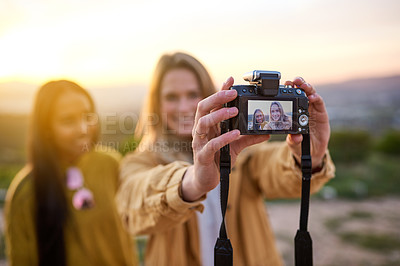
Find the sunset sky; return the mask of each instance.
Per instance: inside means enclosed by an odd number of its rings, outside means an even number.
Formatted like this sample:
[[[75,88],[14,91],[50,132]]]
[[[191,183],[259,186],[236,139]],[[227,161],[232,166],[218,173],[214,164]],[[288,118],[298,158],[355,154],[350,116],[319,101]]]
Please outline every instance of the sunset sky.
[[[148,85],[156,61],[162,53],[180,50],[191,53],[206,65],[218,85],[229,76],[233,76],[237,83],[243,83],[241,74],[256,69],[274,70],[282,72],[282,79],[291,79],[299,74],[313,83],[319,84],[343,81],[351,78],[384,76],[400,74],[400,0],[305,0],[269,1],[263,0],[231,1],[189,1],[171,0],[165,1],[107,0],[0,0],[0,83],[19,81],[39,84],[53,78],[68,78],[81,82],[86,86],[97,87],[124,86],[132,84]]]

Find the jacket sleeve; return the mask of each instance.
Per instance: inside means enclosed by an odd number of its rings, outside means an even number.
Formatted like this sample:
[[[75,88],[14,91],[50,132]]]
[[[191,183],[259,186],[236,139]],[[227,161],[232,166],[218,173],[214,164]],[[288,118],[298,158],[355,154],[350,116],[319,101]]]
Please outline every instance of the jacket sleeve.
[[[13,181],[7,193],[5,207],[5,234],[7,257],[9,265],[37,265],[37,248],[36,239],[32,209],[32,194],[28,193],[26,187],[21,188],[20,180],[22,179],[21,176],[17,176]]]
[[[237,165],[243,173],[246,173],[247,177],[252,179],[254,184],[264,195],[267,199],[288,198],[297,198],[301,196],[302,175],[301,170],[296,164],[292,154],[286,142],[270,142],[252,146],[244,151]],[[311,193],[315,193],[328,181],[334,177],[335,167],[331,159],[328,150],[323,160],[323,166],[320,171],[312,175],[311,184]]]
[[[120,175],[121,183],[116,199],[119,212],[125,225],[129,231],[134,234],[149,234],[158,232],[169,229],[176,224],[184,222],[197,210],[202,211],[204,206],[199,202],[205,198],[202,198],[195,202],[185,202],[181,197],[180,192],[181,182],[186,170],[190,164],[180,161],[176,161],[172,163],[164,165],[154,163],[149,153],[144,152],[140,153],[133,153],[126,156],[121,163]]]

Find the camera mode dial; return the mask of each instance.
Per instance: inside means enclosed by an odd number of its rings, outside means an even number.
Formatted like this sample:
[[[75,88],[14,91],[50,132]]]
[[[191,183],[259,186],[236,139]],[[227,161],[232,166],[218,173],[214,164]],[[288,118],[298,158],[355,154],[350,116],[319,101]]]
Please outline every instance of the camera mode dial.
[[[304,114],[302,114],[299,118],[299,124],[303,127],[307,125],[308,124],[308,120],[309,120],[308,116]]]

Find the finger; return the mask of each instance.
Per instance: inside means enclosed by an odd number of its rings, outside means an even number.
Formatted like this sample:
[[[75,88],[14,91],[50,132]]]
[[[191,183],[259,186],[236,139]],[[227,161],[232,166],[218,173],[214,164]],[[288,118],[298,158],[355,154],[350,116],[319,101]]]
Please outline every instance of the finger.
[[[221,90],[221,91],[225,90],[229,90],[231,86],[232,88],[234,81],[235,80],[231,77],[229,77],[223,84]],[[210,112],[214,112],[219,109],[223,107],[222,105],[221,105],[217,107],[212,109]]]
[[[288,134],[287,138],[288,142],[289,145],[294,146],[301,144],[303,137],[301,134]]]
[[[300,86],[305,83],[306,83],[304,79],[305,78],[303,78],[299,76],[297,77],[295,77],[293,81],[292,80],[293,84],[295,84],[296,86]]]
[[[198,133],[205,134],[203,133],[208,133],[211,127],[215,127],[216,126],[221,122],[237,115],[238,113],[238,108],[236,107],[233,107],[229,108],[223,108],[204,116],[199,119],[197,125],[195,129]]]
[[[200,133],[196,131],[198,130],[194,130],[192,143],[192,147],[194,151],[198,151],[198,150],[202,149],[202,148],[208,141],[208,139],[211,139],[208,133]]]
[[[219,123],[235,116],[238,114],[238,110],[235,106],[230,108],[224,108],[217,111],[209,114],[200,118],[197,124],[194,128],[192,133],[193,139],[193,147],[197,150],[201,148],[204,144],[208,142],[208,139],[214,138],[219,130]],[[207,138],[203,135],[206,134]]]
[[[306,82],[305,81],[302,77],[297,77],[293,80],[293,84],[298,87],[304,90],[307,96],[311,95],[315,93],[317,93],[316,92],[312,85]]]
[[[208,133],[209,139],[215,138],[215,137],[219,136],[221,131],[220,128],[220,123],[219,123],[214,126],[208,129],[211,130]]]
[[[237,95],[237,91],[235,90],[224,90],[217,92],[199,102],[197,106],[197,110],[196,115],[204,116],[205,114],[210,113],[211,110],[215,108],[222,107],[222,105],[226,103],[235,99]]]
[[[221,148],[230,143],[236,140],[240,135],[240,131],[236,129],[237,130],[230,131],[224,134],[212,139],[205,145],[201,151],[197,153],[197,159],[201,162],[205,162],[210,160],[210,158],[214,158],[216,152],[218,152]]]
[[[286,140],[287,143],[293,154],[300,163],[301,157],[301,143],[303,139],[303,136],[300,134],[288,134]]]
[[[292,86],[293,88],[294,85],[292,81],[285,81],[284,85],[287,86]]]
[[[194,125],[196,128],[199,119],[205,115],[210,113],[211,110],[215,108],[222,107],[223,104],[231,101],[235,99],[237,95],[237,91],[235,90],[224,90],[213,94],[210,96],[204,99],[198,103],[195,117],[195,121]]]
[[[233,77],[229,77],[223,84],[221,90],[229,90],[232,85],[233,85],[234,81]]]
[[[254,136],[248,135],[247,136],[243,135],[245,136],[240,136],[231,147],[236,153],[237,154],[238,154],[245,148],[252,145],[260,143],[266,141],[270,139],[270,135],[258,135]]]
[[[322,98],[319,94],[315,93],[309,96],[308,95],[310,105],[312,104],[316,111],[321,112],[326,112],[326,109],[325,104]]]

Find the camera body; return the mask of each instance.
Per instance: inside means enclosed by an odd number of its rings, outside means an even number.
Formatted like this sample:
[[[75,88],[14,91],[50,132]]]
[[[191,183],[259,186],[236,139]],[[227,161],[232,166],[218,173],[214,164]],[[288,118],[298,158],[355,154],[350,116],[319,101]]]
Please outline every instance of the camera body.
[[[279,85],[281,74],[275,71],[265,71],[255,70],[245,74],[243,78],[251,84],[249,85],[235,85],[230,88],[236,90],[238,94],[235,100],[227,103],[227,107],[236,107],[240,110],[236,117],[229,119],[229,130],[238,129],[242,135],[284,134],[307,134],[309,131],[309,124],[308,99],[304,91],[299,88],[294,88],[290,86]]]

